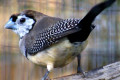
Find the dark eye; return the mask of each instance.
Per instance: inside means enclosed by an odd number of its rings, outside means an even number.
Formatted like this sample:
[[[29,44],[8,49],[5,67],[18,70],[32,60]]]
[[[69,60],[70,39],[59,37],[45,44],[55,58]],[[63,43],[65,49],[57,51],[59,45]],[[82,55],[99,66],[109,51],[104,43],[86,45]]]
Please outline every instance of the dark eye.
[[[25,21],[25,18],[21,18],[20,21],[22,23],[26,22]]]

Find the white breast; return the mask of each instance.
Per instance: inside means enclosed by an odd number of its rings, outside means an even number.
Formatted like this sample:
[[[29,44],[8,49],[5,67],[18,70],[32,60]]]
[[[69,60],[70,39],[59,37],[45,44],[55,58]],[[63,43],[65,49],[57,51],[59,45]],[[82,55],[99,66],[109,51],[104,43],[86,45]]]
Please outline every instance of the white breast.
[[[87,41],[82,43],[78,42],[74,43],[75,44],[68,42],[70,41],[66,38],[62,39],[59,43],[53,45],[49,48],[45,49],[45,50],[40,52],[33,56],[29,55],[28,54],[28,59],[32,61],[33,63],[43,66],[47,67],[45,66],[48,64],[53,64],[55,68],[56,67],[61,67],[69,63],[80,53],[81,53],[82,50],[86,47]]]

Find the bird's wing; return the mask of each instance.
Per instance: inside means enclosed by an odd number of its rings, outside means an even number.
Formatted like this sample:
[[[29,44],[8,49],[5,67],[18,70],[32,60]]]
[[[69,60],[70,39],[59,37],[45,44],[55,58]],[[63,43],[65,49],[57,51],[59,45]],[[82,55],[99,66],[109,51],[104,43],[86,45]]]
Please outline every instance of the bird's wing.
[[[41,30],[43,31],[39,33],[35,39],[35,40],[31,47],[27,48],[25,49],[27,49],[27,53],[31,54],[32,55],[36,54],[38,52],[47,48],[53,44],[57,43],[57,41],[58,43],[60,39],[68,35],[76,32],[81,30],[82,29],[77,26],[80,21],[80,19],[67,19],[65,20],[61,20],[59,21],[55,24],[50,27],[46,28],[47,29]]]
[[[86,40],[86,39],[91,31],[93,31],[89,28],[91,28],[92,22],[93,22],[97,15],[101,13],[104,9],[108,7],[117,0],[108,0],[106,1],[101,3],[95,6],[88,12],[84,18],[80,21],[80,19],[70,19],[62,20],[57,19],[57,21],[60,21],[56,23],[53,25],[52,23],[51,27],[47,27],[41,31],[38,35],[34,37],[32,46],[30,47],[25,47],[27,48],[26,52],[32,55],[33,55],[38,52],[45,49],[53,44],[58,42],[61,38],[65,37],[65,36],[69,35],[71,36],[68,38],[72,40],[70,41],[74,41],[70,38],[72,36],[72,39],[74,35],[85,33],[86,31],[86,29],[88,29],[87,31],[90,31],[86,33],[88,34],[83,34],[87,37],[82,38],[84,39],[80,41]],[[44,21],[43,23],[50,23],[52,22],[48,22]],[[69,34],[73,34],[71,33],[76,33],[74,34],[72,35],[71,35]],[[77,33],[74,32],[77,32],[79,31],[80,32],[76,34]],[[92,26],[93,29],[95,27],[93,26]],[[53,22],[55,22],[54,19]],[[42,29],[42,28],[43,27],[39,28]],[[30,44],[31,43],[27,44],[30,45]],[[25,40],[28,41],[30,40]]]

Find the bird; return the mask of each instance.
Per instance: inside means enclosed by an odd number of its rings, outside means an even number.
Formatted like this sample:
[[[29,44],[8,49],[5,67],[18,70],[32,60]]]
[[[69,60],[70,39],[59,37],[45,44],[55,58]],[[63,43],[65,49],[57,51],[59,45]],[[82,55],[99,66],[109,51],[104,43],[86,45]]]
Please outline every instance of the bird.
[[[80,63],[81,56],[80,54],[86,47],[88,43],[88,41],[87,39],[92,31],[95,27],[93,23],[93,22],[98,15],[105,9],[112,5],[116,0],[107,0],[105,1],[100,3],[96,5],[81,19],[64,19],[57,17],[52,17],[37,11],[31,10],[25,10],[19,13],[12,14],[12,15],[9,20],[5,25],[4,27],[7,29],[11,29],[14,32],[19,35],[19,47],[21,51],[21,52],[27,59],[36,64],[47,68],[47,70],[45,74],[42,79],[42,80],[46,80],[50,72],[55,68],[63,67],[71,62],[77,57],[78,63],[77,69],[77,73],[81,73],[84,75],[85,75],[81,68]]]

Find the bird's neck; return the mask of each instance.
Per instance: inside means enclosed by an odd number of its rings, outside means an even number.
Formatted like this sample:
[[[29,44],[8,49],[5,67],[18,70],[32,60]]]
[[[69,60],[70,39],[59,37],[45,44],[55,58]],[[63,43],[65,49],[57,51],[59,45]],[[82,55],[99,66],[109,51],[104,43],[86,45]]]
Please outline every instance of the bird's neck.
[[[12,30],[17,34],[18,34],[20,38],[23,38],[28,32],[29,34],[29,30],[24,28],[20,28],[22,29]]]

